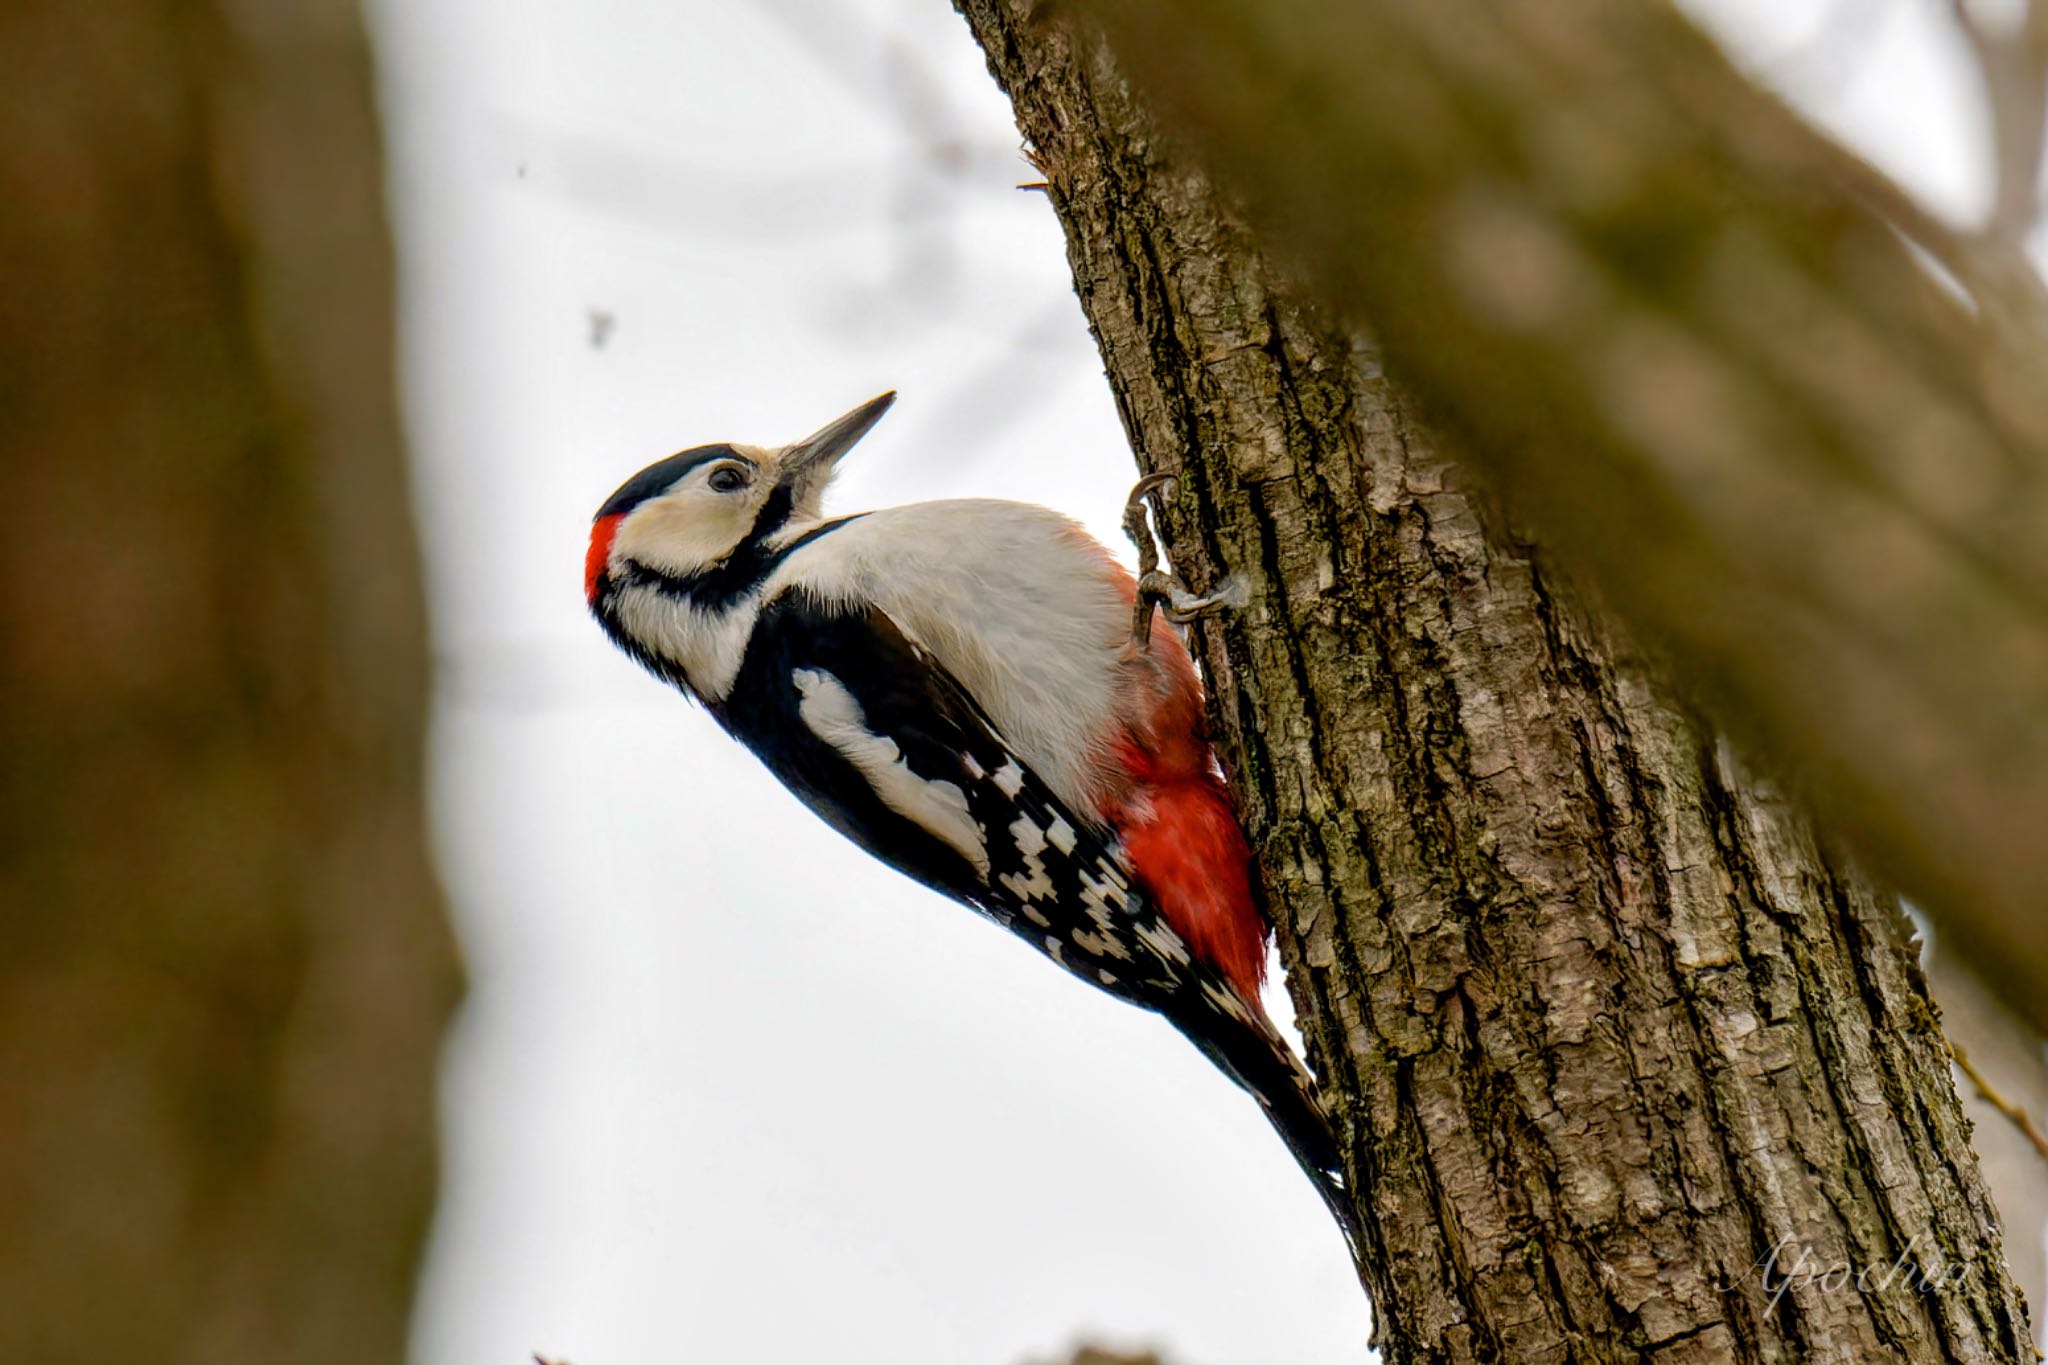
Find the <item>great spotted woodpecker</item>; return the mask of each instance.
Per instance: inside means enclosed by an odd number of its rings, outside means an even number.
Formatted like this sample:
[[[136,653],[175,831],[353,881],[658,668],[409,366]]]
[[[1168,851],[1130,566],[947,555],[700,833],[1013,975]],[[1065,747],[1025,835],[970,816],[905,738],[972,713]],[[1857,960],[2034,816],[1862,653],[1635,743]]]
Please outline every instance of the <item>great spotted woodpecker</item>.
[[[1157,599],[1175,619],[1209,608],[1157,571],[1139,486],[1125,518],[1147,572],[1137,581],[1075,522],[1038,506],[990,500],[939,501],[825,519],[819,505],[838,461],[894,401],[885,393],[795,444],[777,448],[722,444],[693,447],[651,465],[624,483],[596,513],[584,579],[590,609],[613,642],[656,675],[696,699],[822,819],[882,861],[984,914],[1089,983],[1164,1016],[1258,1100],[1349,1236],[1354,1232],[1336,1142],[1311,1078],[1259,1004],[1269,933],[1255,889],[1249,850],[1203,729],[1199,680],[1185,647],[1151,610]]]

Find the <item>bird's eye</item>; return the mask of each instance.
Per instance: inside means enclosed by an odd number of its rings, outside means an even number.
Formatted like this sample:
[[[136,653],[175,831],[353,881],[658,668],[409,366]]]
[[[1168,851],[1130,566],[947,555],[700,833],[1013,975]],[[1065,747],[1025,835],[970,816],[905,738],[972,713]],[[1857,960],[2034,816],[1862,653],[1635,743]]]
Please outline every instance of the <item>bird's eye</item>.
[[[707,483],[712,490],[722,493],[730,493],[745,487],[748,481],[744,472],[737,467],[727,465],[715,469],[708,475]]]

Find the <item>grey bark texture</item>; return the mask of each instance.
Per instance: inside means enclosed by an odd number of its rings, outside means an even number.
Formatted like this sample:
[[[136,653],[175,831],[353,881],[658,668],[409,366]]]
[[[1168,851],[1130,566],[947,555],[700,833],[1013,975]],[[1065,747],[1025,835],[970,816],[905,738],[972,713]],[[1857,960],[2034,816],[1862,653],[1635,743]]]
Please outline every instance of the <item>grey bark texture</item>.
[[[1664,0],[1556,0],[1500,6],[1427,0],[1085,0],[1146,100],[1246,211],[1263,246],[1310,283],[1317,306],[1374,331],[1398,377],[1471,468],[1484,470],[1553,551],[1587,573],[1643,641],[1678,657],[1686,684],[1751,752],[1771,755],[1861,858],[1940,920],[1945,935],[2040,1033],[2048,1027],[2048,537],[2048,307],[2033,272],[1963,247],[1884,180],[1757,90]],[[1905,244],[1910,235],[1954,272],[1944,283]]]
[[[1023,0],[962,0],[961,7],[1009,97],[1066,231],[1075,281],[1141,466],[1180,476],[1166,525],[1177,563],[1199,592],[1233,571],[1249,578],[1251,606],[1195,632],[1220,749],[1258,850],[1308,1048],[1344,1127],[1379,1345],[1388,1361],[2029,1361],[2034,1357],[1906,923],[1783,799],[1660,689],[1649,661],[1590,597],[1567,588],[1421,424],[1366,340],[1277,276],[1236,213],[1139,101],[1103,43]]]
[[[421,790],[427,643],[394,391],[392,277],[367,44],[349,1],[26,0],[0,7],[0,256],[8,265],[0,317],[0,622],[0,815],[0,1359],[45,1365],[333,1365],[400,1361],[435,1175],[433,1078],[458,975],[425,845]]]

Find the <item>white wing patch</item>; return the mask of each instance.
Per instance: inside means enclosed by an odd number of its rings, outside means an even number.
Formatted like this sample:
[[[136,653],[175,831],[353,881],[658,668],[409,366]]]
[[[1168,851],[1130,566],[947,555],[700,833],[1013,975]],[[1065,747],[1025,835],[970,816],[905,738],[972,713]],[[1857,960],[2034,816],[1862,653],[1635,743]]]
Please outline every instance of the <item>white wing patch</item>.
[[[1015,798],[1022,788],[1024,783],[1024,772],[1014,758],[1010,758],[992,774],[991,780],[1005,796]]]
[[[810,730],[854,765],[865,777],[880,800],[892,810],[919,825],[966,858],[985,881],[990,864],[980,828],[972,818],[965,794],[951,781],[922,778],[910,768],[895,740],[868,731],[860,704],[836,677],[818,669],[794,669],[790,677],[800,694],[799,716]]]
[[[1107,930],[1116,919],[1128,912],[1128,901],[1120,877],[1104,862],[1098,860],[1096,867],[1107,875],[1101,880],[1091,876],[1085,867],[1078,870],[1084,904],[1099,927]]]
[[[1136,936],[1161,958],[1182,966],[1191,965],[1192,958],[1184,942],[1170,926],[1161,921],[1151,926],[1139,926],[1134,929]]]
[[[1081,888],[1082,903],[1099,932],[1091,941],[1100,943],[1100,947],[1091,949],[1098,956],[1107,956],[1126,961],[1130,960],[1130,954],[1121,937],[1121,922],[1128,911],[1128,902],[1122,893],[1107,882],[1093,878],[1085,868],[1077,869]],[[1076,930],[1076,942],[1081,942],[1082,933]]]
[[[1027,916],[1042,926],[1049,924],[1044,916],[1035,909],[1034,902],[1038,900],[1052,901],[1056,895],[1056,890],[1047,874],[1041,856],[1048,845],[1046,836],[1029,817],[1020,814],[1008,829],[1025,864],[1024,874],[1008,873],[998,878],[1000,884],[1018,898]]]
[[[1210,981],[1202,981],[1201,990],[1211,1003],[1240,1022],[1256,1028],[1258,1024],[1247,1007],[1235,992]]]

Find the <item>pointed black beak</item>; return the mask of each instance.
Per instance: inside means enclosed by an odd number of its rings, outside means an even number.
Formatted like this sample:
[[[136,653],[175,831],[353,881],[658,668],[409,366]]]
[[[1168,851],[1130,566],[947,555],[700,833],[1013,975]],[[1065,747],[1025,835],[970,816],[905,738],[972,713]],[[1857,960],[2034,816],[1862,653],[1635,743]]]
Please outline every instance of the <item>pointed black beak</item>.
[[[786,448],[782,463],[783,481],[810,481],[828,472],[846,452],[866,434],[895,401],[895,391],[888,391],[855,408],[806,438]]]

